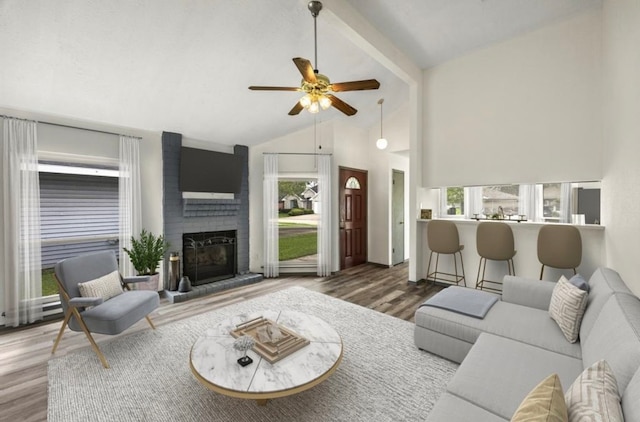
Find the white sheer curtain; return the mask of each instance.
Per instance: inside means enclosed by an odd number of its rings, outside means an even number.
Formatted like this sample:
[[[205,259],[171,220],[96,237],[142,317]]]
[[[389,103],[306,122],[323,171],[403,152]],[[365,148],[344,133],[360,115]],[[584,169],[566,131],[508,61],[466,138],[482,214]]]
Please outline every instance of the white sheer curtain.
[[[36,122],[7,118],[3,125],[3,168],[4,258],[3,276],[5,324],[10,327],[34,322],[43,318],[41,298],[42,294],[40,214],[40,199],[37,148],[37,133]]]
[[[120,271],[123,276],[131,276],[135,275],[135,271],[127,253],[122,252],[122,248],[131,249],[131,237],[138,235],[141,229],[141,192],[140,177],[139,154],[139,139],[137,138],[121,135],[119,141],[119,225]]]
[[[327,155],[321,155],[317,157],[318,159],[318,184],[320,200],[320,220],[318,223],[318,243],[317,248],[318,252],[317,267],[317,276],[326,276],[331,275],[332,268],[331,243],[332,238],[331,234],[332,218],[331,220],[332,205],[331,200],[332,196],[332,163],[331,156]]]
[[[464,214],[465,218],[473,218],[474,214],[478,214],[482,213],[483,205],[483,187],[465,187],[464,190],[465,203],[464,210]]]
[[[440,188],[440,212],[438,217],[441,218],[446,218],[448,213],[448,203],[447,188]]]
[[[264,277],[278,277],[279,273],[279,266],[278,203],[280,198],[278,198],[278,154],[264,154],[264,161],[263,201],[264,230],[263,247],[263,257],[264,261],[263,265]]]
[[[560,206],[561,210],[560,221],[562,223],[571,223],[571,216],[572,212],[571,201],[571,183],[561,183],[560,190]]]
[[[519,214],[522,214],[526,216],[527,220],[532,221],[543,221],[544,217],[543,208],[543,185],[539,184],[521,184],[519,187]]]

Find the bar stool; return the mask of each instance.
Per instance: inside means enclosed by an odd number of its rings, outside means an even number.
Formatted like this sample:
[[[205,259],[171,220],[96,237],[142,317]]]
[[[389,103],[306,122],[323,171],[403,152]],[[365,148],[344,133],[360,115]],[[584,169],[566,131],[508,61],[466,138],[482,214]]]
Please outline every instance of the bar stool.
[[[501,289],[491,287],[491,285],[502,285],[502,282],[489,280],[485,279],[485,273],[487,260],[506,261],[508,269],[508,275],[515,275],[515,270],[513,258],[517,252],[514,247],[514,236],[511,228],[507,223],[499,222],[482,222],[477,227],[476,237],[477,249],[480,259],[475,289],[487,290],[501,292]],[[490,286],[483,286],[488,282]],[[482,269],[482,277],[479,275]]]
[[[427,280],[439,281],[458,284],[461,282],[466,286],[462,256],[461,252],[465,246],[460,244],[458,231],[456,226],[453,222],[444,220],[431,220],[427,225],[427,238],[428,246],[431,251],[429,257],[427,272]],[[438,271],[439,258],[440,254],[452,254],[454,263],[454,274]],[[429,273],[431,266],[432,257],[435,252],[436,256],[435,269],[433,273]],[[456,254],[459,254],[462,274],[458,274]]]
[[[552,225],[541,226],[538,234],[537,249],[538,258],[542,265],[540,276],[540,281],[542,279],[545,266],[561,269],[573,269],[574,274],[578,274],[576,268],[581,264],[582,250],[581,236],[579,231],[576,227],[569,225]]]

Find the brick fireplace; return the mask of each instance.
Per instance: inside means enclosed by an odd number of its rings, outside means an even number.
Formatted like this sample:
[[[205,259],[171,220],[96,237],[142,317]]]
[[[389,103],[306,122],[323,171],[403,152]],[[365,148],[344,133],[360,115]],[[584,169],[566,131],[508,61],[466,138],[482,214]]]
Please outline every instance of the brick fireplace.
[[[186,298],[198,296],[204,291],[208,293],[262,280],[262,275],[249,273],[249,203],[248,180],[248,147],[235,144],[233,153],[242,157],[244,166],[241,191],[231,199],[183,199],[179,186],[180,153],[182,145],[182,135],[177,133],[162,132],[163,181],[163,211],[165,240],[171,245],[165,258],[164,285],[168,286],[168,257],[170,252],[179,252],[181,259],[181,274],[189,276],[195,291],[186,294]],[[211,274],[220,271],[220,268],[207,268],[208,275],[201,277],[202,265],[198,267],[197,273],[193,273],[193,268],[184,267],[194,262],[183,249],[183,236],[190,234],[204,234],[214,232],[229,234],[233,233],[234,241],[229,240],[230,236],[222,236],[228,239],[222,242],[222,246],[200,251],[200,258],[204,260],[205,254],[213,262],[220,262],[223,253],[225,257],[233,253],[233,266],[226,268],[227,274]],[[205,242],[204,238],[192,242]],[[187,300],[178,297],[175,301]]]

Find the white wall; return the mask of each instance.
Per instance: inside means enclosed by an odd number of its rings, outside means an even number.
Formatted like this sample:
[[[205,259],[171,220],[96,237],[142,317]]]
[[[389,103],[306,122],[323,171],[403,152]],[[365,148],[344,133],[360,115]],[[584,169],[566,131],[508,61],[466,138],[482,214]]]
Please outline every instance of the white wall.
[[[608,265],[619,272],[635,294],[640,295],[640,277],[638,277],[638,252],[640,248],[640,164],[640,81],[640,3],[636,0],[605,0],[603,8],[603,63],[604,85],[604,138],[602,151],[604,158],[604,171],[602,195],[602,211],[603,223],[606,227],[606,252]]]
[[[381,151],[375,147],[375,142],[380,136],[380,124],[375,124],[369,129],[367,140],[360,154],[366,154],[369,172],[369,232],[368,261],[385,265],[392,265],[392,194],[393,190],[392,179],[392,173],[394,169],[404,171],[404,189],[405,195],[404,208],[405,214],[404,223],[405,235],[404,258],[408,260],[410,250],[409,219],[414,214],[410,212],[409,197],[411,186],[409,167],[409,128],[408,103],[399,109],[383,116],[383,135],[389,142],[387,149]]]
[[[598,180],[602,177],[601,147],[601,12],[595,10],[469,54],[428,70],[424,72],[424,113],[423,186],[443,186]]]

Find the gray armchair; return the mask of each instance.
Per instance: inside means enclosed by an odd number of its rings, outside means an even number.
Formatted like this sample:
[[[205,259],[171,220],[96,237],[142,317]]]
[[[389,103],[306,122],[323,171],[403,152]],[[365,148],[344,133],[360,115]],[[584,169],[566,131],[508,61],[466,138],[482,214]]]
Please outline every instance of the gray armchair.
[[[143,318],[147,320],[153,329],[156,329],[148,315],[159,306],[159,296],[157,292],[145,290],[130,290],[129,285],[137,282],[146,281],[148,277],[141,277],[119,278],[124,291],[116,296],[104,300],[103,297],[85,297],[81,296],[78,284],[97,279],[118,270],[116,258],[113,251],[106,251],[87,254],[63,260],[57,263],[55,267],[55,276],[58,283],[61,302],[65,317],[53,347],[52,354],[54,354],[67,325],[71,330],[84,332],[104,367],[109,369],[109,364],[90,333],[96,333],[112,335],[119,334]]]

